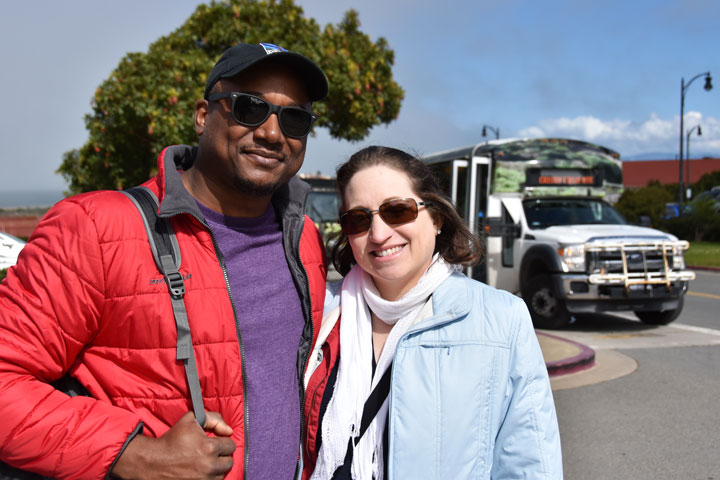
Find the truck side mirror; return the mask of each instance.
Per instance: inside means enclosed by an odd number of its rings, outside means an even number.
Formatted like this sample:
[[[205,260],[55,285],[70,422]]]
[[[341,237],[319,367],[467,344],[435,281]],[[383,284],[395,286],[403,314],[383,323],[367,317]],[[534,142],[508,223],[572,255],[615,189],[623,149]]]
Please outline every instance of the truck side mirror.
[[[504,232],[502,220],[500,217],[487,217],[484,227],[485,234],[488,236],[502,236]]]
[[[521,230],[520,226],[512,223],[504,223],[501,217],[487,217],[484,227],[484,231],[486,235],[491,237],[504,236],[510,236],[514,238],[519,238],[521,234]]]
[[[642,215],[640,216],[639,217],[639,225],[645,227],[651,227],[652,225],[652,221],[650,216],[646,215]]]

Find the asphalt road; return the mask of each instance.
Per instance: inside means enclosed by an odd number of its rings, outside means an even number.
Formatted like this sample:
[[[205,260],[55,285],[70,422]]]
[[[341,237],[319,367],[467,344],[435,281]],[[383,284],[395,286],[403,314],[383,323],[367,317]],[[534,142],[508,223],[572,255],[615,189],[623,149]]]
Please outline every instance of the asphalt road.
[[[720,405],[720,377],[717,370],[720,365],[720,347],[715,346],[699,347],[679,347],[626,350],[621,352],[637,360],[638,368],[631,374],[618,379],[589,386],[554,392],[560,427],[566,479],[632,479],[636,480],[687,479],[703,480],[720,479],[720,429],[718,423],[718,409]]]
[[[680,317],[676,322],[709,328],[720,329],[720,272],[696,271],[696,279],[690,283],[689,289],[686,296],[685,307]]]
[[[621,377],[588,385],[554,391],[563,447],[565,478],[587,480],[619,479],[720,480],[720,273],[698,272],[697,280],[692,282],[681,317],[669,326],[656,327],[646,326],[635,320],[633,314],[582,316],[568,328],[557,333],[590,346],[600,355],[609,352],[637,363],[637,368]]]

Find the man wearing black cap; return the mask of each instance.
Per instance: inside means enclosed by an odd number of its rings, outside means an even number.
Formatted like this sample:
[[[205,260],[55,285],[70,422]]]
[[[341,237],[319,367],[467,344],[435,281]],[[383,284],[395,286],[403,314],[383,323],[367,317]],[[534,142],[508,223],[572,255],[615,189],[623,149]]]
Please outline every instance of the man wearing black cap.
[[[326,97],[328,86],[323,72],[309,59],[271,44],[240,44],[226,51],[208,76],[204,99],[197,101],[194,119],[200,145],[167,147],[160,155],[157,176],[143,184],[159,196],[159,216],[169,218],[179,243],[187,313],[203,406],[196,422],[190,393],[195,392],[180,360],[179,341],[168,290],[154,262],[142,220],[129,198],[119,192],[93,192],[58,202],[38,226],[17,264],[0,287],[0,416],[0,459],[16,467],[59,478],[204,478],[291,479],[296,470],[301,440],[302,376],[321,319],[326,268],[322,241],[311,220],[302,213],[308,186],[295,177],[304,160],[307,136],[315,119],[311,104]],[[68,396],[49,385],[67,373],[80,382],[93,398]]]

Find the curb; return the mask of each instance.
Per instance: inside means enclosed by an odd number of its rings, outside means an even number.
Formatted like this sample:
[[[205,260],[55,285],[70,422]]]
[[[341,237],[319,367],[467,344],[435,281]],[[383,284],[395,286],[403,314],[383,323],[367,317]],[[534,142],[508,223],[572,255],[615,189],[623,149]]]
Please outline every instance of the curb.
[[[720,267],[700,266],[696,266],[690,265],[686,268],[693,270],[707,271],[720,272]]]
[[[546,366],[550,377],[574,373],[591,368],[595,365],[595,352],[592,348],[565,338],[543,332],[536,332],[537,335],[542,335],[550,339],[572,345],[580,352],[575,355],[557,360],[546,362]]]

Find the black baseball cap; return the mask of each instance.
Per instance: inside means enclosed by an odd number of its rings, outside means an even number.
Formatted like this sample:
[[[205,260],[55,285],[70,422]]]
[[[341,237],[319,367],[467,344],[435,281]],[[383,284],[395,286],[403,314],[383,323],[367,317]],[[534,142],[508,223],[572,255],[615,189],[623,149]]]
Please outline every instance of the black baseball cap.
[[[328,92],[328,82],[323,72],[318,65],[303,55],[289,51],[276,45],[268,43],[253,44],[239,43],[225,51],[208,76],[204,98],[207,99],[213,86],[222,78],[234,77],[251,66],[270,60],[287,65],[294,69],[305,82],[311,101],[315,102],[324,99]]]

